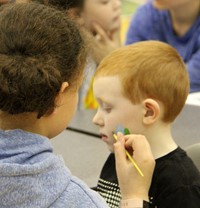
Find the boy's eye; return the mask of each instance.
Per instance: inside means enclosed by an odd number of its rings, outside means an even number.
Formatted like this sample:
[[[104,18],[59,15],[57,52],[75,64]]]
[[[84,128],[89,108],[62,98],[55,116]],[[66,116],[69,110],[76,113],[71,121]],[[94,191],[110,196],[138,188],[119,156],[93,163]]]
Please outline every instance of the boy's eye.
[[[108,0],[101,0],[102,5],[103,4],[106,4],[110,1]]]
[[[104,108],[105,111],[109,113],[111,112],[111,108]]]
[[[103,110],[109,113],[111,112],[112,108],[109,106],[103,106]]]

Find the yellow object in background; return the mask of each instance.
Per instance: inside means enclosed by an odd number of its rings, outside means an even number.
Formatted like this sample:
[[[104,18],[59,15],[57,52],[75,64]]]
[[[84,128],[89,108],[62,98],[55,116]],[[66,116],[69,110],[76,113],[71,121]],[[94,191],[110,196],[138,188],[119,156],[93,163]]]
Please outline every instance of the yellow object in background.
[[[94,96],[93,91],[93,82],[94,78],[92,78],[90,84],[89,89],[84,100],[84,105],[85,109],[97,109],[98,105],[98,104]]]
[[[121,29],[120,33],[121,43],[124,44],[126,38],[126,34],[131,20],[131,16],[125,15],[123,15],[121,19]]]

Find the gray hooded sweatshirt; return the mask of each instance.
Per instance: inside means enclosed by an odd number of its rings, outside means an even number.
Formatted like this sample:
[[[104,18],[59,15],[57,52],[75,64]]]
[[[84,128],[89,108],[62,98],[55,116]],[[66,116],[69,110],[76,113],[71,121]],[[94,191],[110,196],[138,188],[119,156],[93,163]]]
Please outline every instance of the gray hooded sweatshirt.
[[[95,192],[90,189],[76,177],[72,176],[68,168],[66,167],[62,158],[54,154],[49,139],[40,135],[20,130],[12,130],[4,131],[0,130],[0,208],[48,208],[46,207],[55,208],[108,208],[104,200]]]

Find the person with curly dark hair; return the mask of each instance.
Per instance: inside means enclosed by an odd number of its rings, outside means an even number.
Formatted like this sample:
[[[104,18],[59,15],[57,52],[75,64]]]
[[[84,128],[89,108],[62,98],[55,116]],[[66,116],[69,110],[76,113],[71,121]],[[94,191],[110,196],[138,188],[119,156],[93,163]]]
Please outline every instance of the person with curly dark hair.
[[[77,178],[73,176],[61,157],[54,154],[50,140],[64,130],[68,124],[75,110],[78,98],[78,91],[82,81],[87,52],[84,38],[76,24],[62,12],[56,9],[36,3],[15,3],[2,6],[0,10],[0,207],[3,208],[73,208],[109,208],[104,200],[99,194],[92,190]],[[131,166],[126,159],[123,139],[116,144],[117,160],[119,164],[118,168],[122,186],[122,198],[125,200],[130,197],[143,199],[147,193],[151,179],[154,166],[154,160],[147,141],[143,137],[144,141],[137,146],[137,141],[129,145],[136,152],[135,159],[144,169],[146,176],[142,181],[139,177],[137,182],[130,186],[130,180],[125,183],[126,175],[124,175],[123,170],[134,175],[135,169]],[[147,147],[143,159],[137,156],[146,143]],[[141,196],[141,189],[144,194]]]

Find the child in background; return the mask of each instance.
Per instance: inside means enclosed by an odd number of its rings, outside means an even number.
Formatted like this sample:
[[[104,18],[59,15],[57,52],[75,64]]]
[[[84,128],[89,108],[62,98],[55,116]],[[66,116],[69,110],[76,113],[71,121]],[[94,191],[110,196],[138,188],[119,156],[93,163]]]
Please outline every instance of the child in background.
[[[22,4],[8,4],[0,8],[0,113],[0,208],[7,208],[81,208],[109,208],[103,198],[89,188],[77,178],[71,175],[70,171],[65,165],[61,157],[53,154],[53,150],[49,140],[57,135],[65,129],[75,110],[79,86],[81,85],[82,78],[86,55],[85,45],[82,37],[77,27],[66,15],[59,11],[43,5],[31,3],[26,3]],[[126,183],[126,174],[122,172],[125,168],[126,173],[135,175],[135,169],[128,166],[128,162],[125,158],[123,140],[118,142],[116,145],[117,156],[116,160],[120,165],[118,168],[122,186],[122,193],[126,203],[127,196],[132,198],[145,199],[152,175],[154,162],[148,143],[144,137],[140,137],[142,142],[135,141],[132,135],[132,141],[129,146],[135,151],[135,158],[148,176],[144,179],[138,178],[138,183]],[[142,146],[146,146],[146,152],[143,158],[138,157]]]
[[[187,65],[187,67],[190,79],[190,92],[196,92],[200,91],[200,27],[200,0],[148,0],[147,3],[140,7],[134,15],[130,24],[127,35],[126,44],[131,44],[139,41],[152,40],[158,40],[167,43],[176,48],[179,53],[184,61]]]
[[[121,1],[119,0],[67,0],[65,3],[65,8],[70,15],[81,25],[89,31],[90,35],[90,41],[94,41],[91,46],[92,56],[97,64],[109,53],[120,46],[120,39],[119,35],[120,31],[120,26],[121,20],[120,22],[121,8]],[[50,0],[50,4],[52,2],[56,1]],[[92,38],[95,37],[95,39]]]
[[[93,75],[96,70],[97,66],[102,59],[103,58],[112,51],[120,46],[120,24],[121,4],[121,0],[69,0],[67,1],[68,7],[67,9],[69,14],[85,28],[89,33],[89,39],[90,43],[89,46],[88,63],[86,67],[84,80],[79,92],[79,100],[78,109],[92,109],[97,107],[97,103],[94,99],[92,89],[92,81]]]
[[[89,48],[91,52],[96,64],[99,64],[102,59],[108,54],[120,46],[120,35],[119,37],[120,30],[120,26],[121,4],[121,0],[87,0],[51,0],[47,1],[41,0],[32,0],[43,4],[48,5],[60,10],[64,11],[70,15],[73,19],[89,32],[89,36],[88,40],[93,43],[91,43]]]
[[[184,63],[176,50],[167,44],[156,41],[146,41],[123,47],[113,52],[104,59],[99,66],[95,74],[93,88],[95,97],[99,106],[93,121],[98,126],[102,140],[106,143],[110,151],[113,152],[113,144],[115,140],[112,132],[115,132],[119,125],[128,128],[131,133],[145,135],[149,142],[154,156],[156,160],[156,165],[149,193],[150,208],[199,208],[200,202],[200,174],[191,160],[181,148],[177,146],[171,134],[171,124],[180,113],[185,103],[189,89],[189,81],[187,71]],[[118,180],[116,175],[114,154],[111,153],[102,170],[97,186],[97,190],[107,201],[111,208],[115,208],[119,207],[120,197],[120,191],[118,185]]]

